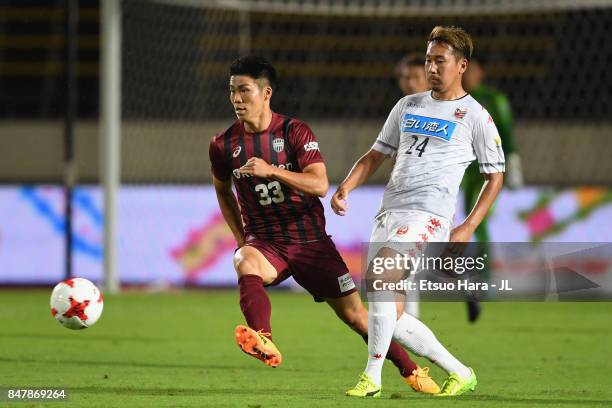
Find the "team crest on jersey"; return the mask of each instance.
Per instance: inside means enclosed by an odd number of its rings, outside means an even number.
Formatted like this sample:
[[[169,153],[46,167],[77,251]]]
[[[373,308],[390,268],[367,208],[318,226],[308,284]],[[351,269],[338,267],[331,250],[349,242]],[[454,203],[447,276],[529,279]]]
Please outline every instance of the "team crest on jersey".
[[[454,113],[454,116],[459,119],[463,119],[465,116],[467,112],[467,110],[468,109],[459,107],[459,108],[456,109]]]
[[[280,138],[276,138],[274,139],[273,140],[273,148],[275,152],[279,153],[283,151],[284,149],[284,139]]]
[[[241,146],[237,146],[239,147],[236,147],[236,150],[235,148],[232,154],[232,157],[235,158],[240,154],[241,150]]]

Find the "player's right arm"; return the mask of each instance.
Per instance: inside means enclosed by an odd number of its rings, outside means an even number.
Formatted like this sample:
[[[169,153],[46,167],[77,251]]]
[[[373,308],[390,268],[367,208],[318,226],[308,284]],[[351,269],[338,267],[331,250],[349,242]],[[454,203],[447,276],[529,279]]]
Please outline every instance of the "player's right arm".
[[[350,192],[368,180],[371,175],[376,171],[387,157],[395,157],[399,145],[400,127],[400,118],[403,102],[403,98],[394,107],[391,111],[383,127],[371,149],[356,162],[345,179],[340,185],[334,194],[331,201],[331,206],[334,212],[339,215],[345,215],[348,206],[347,199]]]
[[[360,158],[354,165],[345,179],[340,185],[334,194],[331,201],[331,206],[334,212],[339,215],[345,215],[347,208],[347,199],[350,192],[367,181],[372,174],[376,171],[387,157],[385,154],[371,148],[367,153]]]
[[[488,111],[484,110],[480,115],[480,118],[475,122],[473,130],[473,148],[479,164],[480,172],[484,175],[485,181],[475,205],[472,209],[466,209],[469,213],[466,219],[451,231],[450,242],[468,242],[477,228],[489,212],[503,185],[503,173],[505,170],[505,159],[501,139],[493,120]]]
[[[214,137],[209,146],[209,157],[211,164],[211,170],[213,182],[217,198],[222,214],[232,233],[237,243],[237,247],[241,247],[244,243],[244,228],[237,200],[232,188],[232,173],[228,161]]]
[[[232,188],[231,179],[225,181],[218,179],[213,174],[213,182],[217,198],[222,214],[232,233],[237,243],[237,247],[241,247],[244,243],[244,229],[238,203]]]

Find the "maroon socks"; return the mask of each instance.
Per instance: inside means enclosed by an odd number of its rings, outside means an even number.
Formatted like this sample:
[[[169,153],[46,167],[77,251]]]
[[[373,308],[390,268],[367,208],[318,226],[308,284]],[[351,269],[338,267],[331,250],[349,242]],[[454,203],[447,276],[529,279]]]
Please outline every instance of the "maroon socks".
[[[257,331],[261,330],[265,333],[271,333],[271,305],[263,284],[261,277],[254,275],[244,275],[238,281],[240,296],[240,306],[243,314],[249,327]],[[393,362],[400,372],[403,377],[409,376],[417,367],[416,363],[411,360],[405,350],[395,342],[391,342],[386,358]],[[362,336],[367,343],[368,335]]]
[[[271,326],[270,322],[271,314],[271,305],[267,294],[264,288],[263,281],[260,276],[252,275],[244,275],[238,281],[240,296],[240,306],[243,314],[249,327],[256,331],[262,330],[265,333],[271,333]]]

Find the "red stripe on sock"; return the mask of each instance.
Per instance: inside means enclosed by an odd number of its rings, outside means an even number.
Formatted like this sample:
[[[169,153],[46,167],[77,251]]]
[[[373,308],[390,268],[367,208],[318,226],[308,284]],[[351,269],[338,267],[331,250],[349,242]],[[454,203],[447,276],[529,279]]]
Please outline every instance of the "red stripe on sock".
[[[407,352],[398,344],[392,341],[388,350],[386,357],[386,359],[390,360],[398,369],[402,377],[407,377],[412,374],[413,371],[417,369],[417,364],[411,360]],[[368,339],[368,335],[363,335],[363,340],[367,343]]]

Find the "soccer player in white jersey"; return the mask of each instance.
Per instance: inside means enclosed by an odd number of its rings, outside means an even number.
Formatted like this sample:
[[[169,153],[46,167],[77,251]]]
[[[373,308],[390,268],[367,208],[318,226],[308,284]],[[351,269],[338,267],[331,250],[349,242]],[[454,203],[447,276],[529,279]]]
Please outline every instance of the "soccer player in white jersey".
[[[396,77],[398,82],[398,86],[404,97],[405,96],[428,91],[430,88],[425,71],[425,56],[421,53],[412,53],[403,57],[396,65]],[[405,294],[405,301],[401,302],[397,301],[397,310],[400,315],[404,311],[419,319],[419,300],[420,296],[418,290],[413,290]],[[478,318],[481,311],[481,307],[477,298],[469,293],[465,293],[466,303],[468,314],[468,321],[474,323]],[[469,66],[468,75],[473,66],[473,61]],[[478,180],[478,186],[480,186],[482,180]],[[466,83],[464,75],[462,83]],[[393,159],[393,166],[395,163],[395,159]],[[504,134],[499,134],[502,138]],[[483,229],[481,224],[480,229]]]
[[[386,188],[370,241],[393,243],[389,247],[397,247],[397,243],[438,242],[468,242],[478,225],[486,215],[502,187],[505,163],[499,135],[488,112],[462,88],[461,80],[473,51],[472,39],[462,28],[437,26],[432,30],[427,43],[425,69],[431,91],[405,96],[395,105],[371,149],[357,161],[332,198],[332,208],[338,215],[344,215],[348,209],[349,193],[367,180],[387,157],[396,158],[396,163]],[[406,313],[397,318],[395,304],[389,301],[389,292],[369,290],[369,333],[367,365],[356,386],[346,393],[350,396],[380,396],[383,358],[392,339],[419,355],[426,357],[446,371],[448,376],[437,396],[455,396],[474,389],[477,383],[474,371],[455,358],[437,339],[430,329],[416,318]],[[485,180],[479,199],[463,223],[451,229],[458,189],[466,167],[476,158]]]

